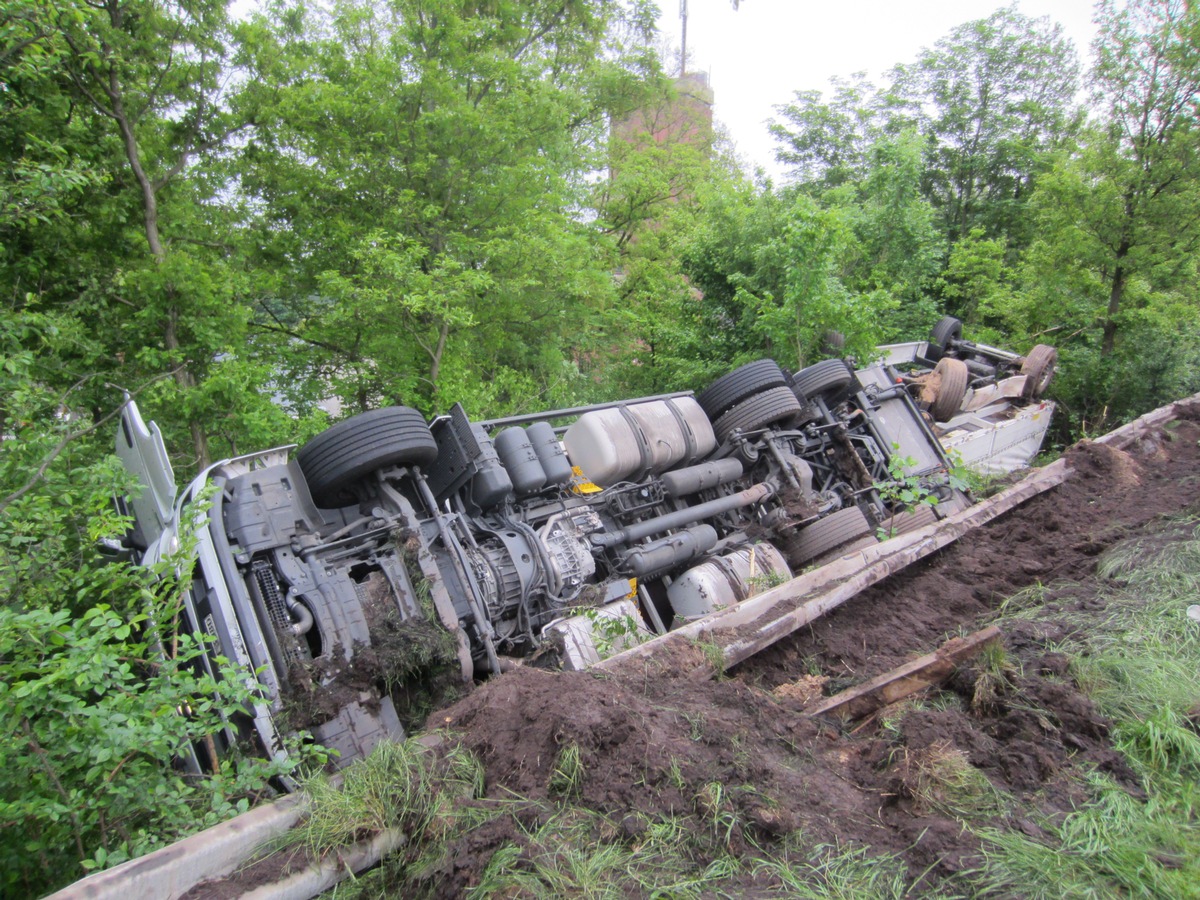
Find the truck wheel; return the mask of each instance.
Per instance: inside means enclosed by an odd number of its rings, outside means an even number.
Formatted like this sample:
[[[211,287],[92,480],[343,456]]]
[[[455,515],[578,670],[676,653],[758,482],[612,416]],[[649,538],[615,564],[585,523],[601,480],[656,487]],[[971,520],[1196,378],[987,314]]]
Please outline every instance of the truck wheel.
[[[790,388],[779,386],[762,392],[745,400],[728,411],[714,423],[714,431],[718,441],[722,444],[736,429],[744,432],[757,430],[772,424],[798,415],[804,408]]]
[[[939,521],[933,508],[922,503],[917,508],[901,512],[892,517],[885,519],[882,524],[885,529],[889,530],[892,537],[909,533],[925,526]]]
[[[352,499],[347,489],[373,471],[385,467],[404,464],[427,465],[436,459],[439,450],[422,415],[410,407],[394,406],[366,412],[336,424],[312,439],[297,452],[296,459],[307,481],[314,500],[319,506],[330,508],[345,504]]]
[[[787,385],[786,379],[778,364],[774,360],[762,359],[741,366],[714,382],[696,397],[698,403],[711,420],[715,420],[734,406],[747,398],[771,389]]]
[[[847,363],[840,359],[827,359],[809,366],[794,375],[792,381],[793,390],[797,396],[806,400],[822,397],[831,407],[845,398],[847,389],[854,380],[854,375]]]
[[[862,541],[863,546],[874,542],[871,525],[864,513],[855,505],[836,511],[801,529],[785,541],[783,548],[789,565],[795,569],[804,565],[814,559],[851,542]]]
[[[821,354],[828,357],[841,357],[845,348],[845,337],[843,333],[835,330],[831,330],[823,333],[819,348]]]
[[[962,321],[952,316],[944,316],[933,327],[928,344],[927,358],[934,362],[940,360],[949,349],[952,343],[961,339],[962,335]]]
[[[1026,356],[1021,368],[1021,373],[1026,376],[1026,382],[1021,395],[1026,399],[1037,399],[1043,395],[1055,373],[1057,358],[1057,352],[1055,348],[1047,345],[1040,344],[1033,347]]]
[[[949,358],[943,358],[937,364],[933,373],[940,376],[940,385],[930,410],[935,421],[941,422],[949,420],[959,411],[966,393],[969,373],[966,364],[960,360]]]

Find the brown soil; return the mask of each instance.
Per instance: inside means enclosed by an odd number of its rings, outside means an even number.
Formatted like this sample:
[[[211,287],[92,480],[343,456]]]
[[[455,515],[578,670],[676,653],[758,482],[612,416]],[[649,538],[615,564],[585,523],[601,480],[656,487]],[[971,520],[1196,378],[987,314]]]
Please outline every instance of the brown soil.
[[[640,674],[559,673],[525,667],[493,680],[457,703],[430,716],[427,726],[459,737],[486,767],[485,797],[510,802],[511,811],[456,839],[428,886],[435,896],[456,897],[478,881],[496,849],[528,843],[527,829],[560,802],[552,786],[555,765],[566,746],[578,747],[583,770],[571,801],[606,815],[631,843],[654,821],[681,816],[698,833],[709,827],[705,798],[716,783],[736,822],[727,841],[735,854],[753,842],[764,847],[799,828],[811,844],[853,845],[896,854],[908,864],[912,878],[932,883],[979,863],[978,843],[930,791],[926,774],[935,765],[965,760],[1027,811],[996,822],[1036,837],[1043,833],[1037,822],[1064,816],[1082,799],[1072,775],[1091,767],[1107,773],[1137,796],[1139,783],[1109,742],[1109,725],[1069,676],[1066,657],[1052,649],[1074,628],[1067,621],[1004,622],[1004,646],[1013,668],[984,692],[977,671],[965,666],[949,681],[941,702],[890,709],[854,726],[804,716],[805,705],[929,651],[954,634],[983,627],[1003,600],[1032,585],[1049,585],[1058,608],[1073,615],[1096,607],[1095,565],[1100,554],[1123,539],[1156,528],[1163,517],[1196,510],[1200,486],[1200,407],[1193,407],[1167,429],[1125,451],[1085,442],[1070,450],[1071,480],[864,593],[714,682],[687,676],[705,663],[699,650],[685,646]]]
[[[634,837],[648,822],[670,816],[694,816],[700,829],[705,786],[722,784],[739,821],[731,840],[735,851],[751,837],[760,844],[799,827],[812,843],[848,843],[901,855],[913,875],[934,881],[979,862],[977,844],[960,823],[919,789],[922,761],[963,756],[998,788],[1053,819],[1081,800],[1068,775],[1097,767],[1137,794],[1137,780],[1109,744],[1108,724],[1069,678],[1065,657],[1050,648],[1069,633],[1066,623],[1005,623],[1005,647],[1014,669],[989,700],[974,703],[977,672],[965,667],[948,685],[959,701],[896,712],[883,728],[884,715],[848,731],[841,723],[804,718],[804,704],[897,666],[964,630],[982,626],[1004,599],[1030,586],[1055,584],[1062,608],[1077,612],[1094,605],[1096,557],[1115,543],[1154,526],[1155,520],[1194,508],[1200,491],[1197,409],[1190,410],[1179,424],[1124,451],[1084,442],[1067,453],[1075,473],[1068,482],[852,600],[810,627],[744,663],[722,680],[702,683],[683,676],[703,660],[672,658],[666,672],[638,676],[517,670],[485,685],[460,702],[430,717],[429,726],[454,731],[485,763],[487,796],[554,801],[550,780],[560,752],[572,743],[580,749],[584,774],[575,801],[609,816]],[[525,840],[515,816],[467,835],[435,888],[453,897],[477,880],[495,848]],[[1005,823],[1035,836],[1042,832],[1029,817]]]

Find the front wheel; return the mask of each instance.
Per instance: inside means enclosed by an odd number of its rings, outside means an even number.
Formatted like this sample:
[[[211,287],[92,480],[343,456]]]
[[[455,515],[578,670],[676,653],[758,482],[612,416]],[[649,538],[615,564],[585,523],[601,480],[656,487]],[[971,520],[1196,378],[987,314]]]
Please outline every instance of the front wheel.
[[[314,500],[319,506],[330,508],[344,505],[353,499],[349,489],[368,474],[379,469],[399,465],[427,465],[437,459],[438,447],[422,415],[410,407],[394,406],[366,412],[339,423],[314,437],[297,452],[296,459],[307,481]]]

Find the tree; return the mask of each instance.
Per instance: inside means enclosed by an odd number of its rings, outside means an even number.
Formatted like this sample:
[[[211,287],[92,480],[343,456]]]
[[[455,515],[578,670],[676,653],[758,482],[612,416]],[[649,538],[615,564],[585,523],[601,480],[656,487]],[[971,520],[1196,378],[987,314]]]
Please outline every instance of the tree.
[[[231,296],[231,286],[220,257],[182,248],[188,241],[201,248],[205,243],[196,232],[205,218],[202,204],[214,194],[212,185],[203,186],[191,170],[249,123],[230,106],[226,88],[231,37],[226,0],[182,0],[169,4],[137,0],[106,0],[62,9],[51,21],[64,46],[61,65],[73,91],[117,137],[124,163],[117,182],[137,198],[148,266],[120,262],[128,294],[122,298],[135,311],[122,322],[122,327],[155,331],[164,351],[144,360],[153,368],[171,372],[180,393],[174,398],[184,408],[196,461],[206,463],[210,455],[203,407],[191,395],[216,356],[242,328],[244,318]],[[135,344],[150,344],[155,340],[147,334],[136,339]]]
[[[388,5],[339,3],[327,17],[300,7],[282,13],[294,36],[265,62],[259,81],[280,86],[264,99],[256,140],[244,148],[242,186],[260,207],[260,267],[271,270],[254,325],[258,346],[268,355],[285,341],[284,382],[309,385],[309,396],[331,388],[352,408],[402,401],[432,412],[448,399],[471,395],[489,409],[513,408],[558,390],[590,310],[607,302],[612,285],[594,227],[582,213],[594,148],[599,147],[607,114],[644,75],[647,58],[637,40],[640,19],[627,24],[620,6],[598,2],[473,3],[404,1]]]
[[[1062,156],[1040,180],[1031,204],[1040,236],[1024,256],[1016,306],[1030,333],[1054,334],[1063,352],[1064,376],[1056,390],[1077,426],[1101,427],[1108,418],[1124,418],[1198,388],[1196,292],[1200,246],[1200,136],[1195,121],[1200,75],[1196,14],[1175,0],[1141,0],[1127,4],[1105,3],[1100,9],[1096,64],[1090,77],[1098,114],[1083,133],[1078,152]]]
[[[690,387],[687,358],[694,340],[689,328],[693,292],[682,273],[679,256],[680,242],[694,226],[699,193],[726,160],[719,157],[719,144],[713,132],[706,86],[693,76],[671,82],[664,78],[647,80],[645,95],[631,115],[615,119],[608,138],[608,176],[598,182],[592,201],[597,214],[596,225],[612,243],[616,301],[597,318],[601,330],[593,352],[600,365],[587,366],[615,390],[626,393],[645,394]]]
[[[846,353],[867,357],[884,333],[881,300],[891,301],[882,294],[858,295],[842,280],[847,254],[853,252],[854,235],[846,207],[826,208],[801,190],[777,191],[751,184],[743,178],[716,184],[701,195],[701,211],[697,226],[684,245],[682,260],[690,281],[702,294],[693,305],[694,333],[703,336],[694,353],[710,367],[704,375],[709,378],[732,366],[768,355],[793,370],[821,358],[821,345],[826,332],[837,330],[846,336]]]
[[[782,121],[772,120],[768,129],[779,145],[776,151],[776,160],[791,166],[791,176],[800,183],[824,187],[833,187],[861,177],[866,167],[866,156],[868,148],[882,128],[877,91],[865,78],[865,73],[856,73],[848,79],[832,78],[833,96],[826,102],[821,91],[795,91],[793,101],[776,108]]]
[[[847,241],[840,260],[841,282],[859,302],[874,312],[876,328],[871,329],[876,338],[899,339],[925,330],[938,314],[929,294],[944,257],[944,244],[931,203],[922,196],[921,187],[925,172],[923,141],[913,128],[894,136],[881,135],[864,153],[864,171],[861,179],[826,192],[823,201],[840,211],[854,239]]]
[[[1083,219],[1091,250],[1100,252],[1108,286],[1102,347],[1105,355],[1113,351],[1131,277],[1142,276],[1156,287],[1175,287],[1183,278],[1194,284],[1197,250],[1200,246],[1200,131],[1195,124],[1200,87],[1200,17],[1181,0],[1141,0],[1119,7],[1110,0],[1101,7],[1099,53],[1092,82],[1108,105],[1104,121],[1090,136],[1079,165],[1081,175],[1100,178],[1088,193]]]
[[[951,244],[980,226],[988,236],[1009,235],[1017,245],[1027,241],[1022,222],[1022,209],[1048,154],[1069,138],[1077,121],[1074,100],[1078,84],[1078,63],[1072,44],[1048,18],[1030,19],[1011,7],[995,11],[990,17],[961,25],[924,52],[914,64],[898,66],[893,72],[889,116],[902,123],[907,116],[919,123],[929,142],[926,194],[938,210]]]
[[[245,286],[234,228],[241,213],[218,158],[253,114],[240,103],[245,80],[236,77],[233,50],[237,42],[222,2],[165,4],[119,0],[93,4],[69,0],[16,0],[7,7],[9,33],[25,36],[3,60],[5,89],[0,100],[0,155],[8,214],[0,218],[0,267],[14,333],[28,332],[33,350],[40,330],[20,325],[50,315],[79,340],[57,344],[62,356],[47,360],[41,376],[60,391],[80,381],[71,394],[75,413],[100,416],[120,399],[120,386],[131,387],[167,373],[142,399],[146,410],[162,423],[171,451],[181,451],[190,466],[207,459],[209,439],[218,434],[233,440],[274,430],[281,424],[269,408],[270,392],[257,392],[263,375],[236,356],[248,315],[240,295]],[[211,380],[218,370],[226,386],[234,375],[251,387],[240,405],[245,428],[228,419],[217,429],[229,393]]]

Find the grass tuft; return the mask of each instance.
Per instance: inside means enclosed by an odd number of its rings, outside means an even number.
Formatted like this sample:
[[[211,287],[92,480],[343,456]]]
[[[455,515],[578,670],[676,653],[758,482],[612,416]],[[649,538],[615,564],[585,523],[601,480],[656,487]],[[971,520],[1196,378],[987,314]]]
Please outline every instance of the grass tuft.
[[[1007,692],[1016,676],[1020,674],[1018,669],[1009,658],[1002,643],[998,641],[985,646],[975,660],[976,676],[970,708],[977,711],[993,711],[999,707],[1001,696]]]
[[[577,744],[571,742],[561,747],[551,773],[548,787],[551,794],[563,797],[571,797],[577,795],[581,788],[586,772],[580,749]]]
[[[483,786],[483,770],[476,758],[458,747],[438,757],[414,740],[400,742],[380,741],[368,757],[345,770],[341,786],[324,774],[311,779],[304,788],[310,799],[307,819],[287,836],[288,843],[301,845],[313,856],[320,859],[332,851],[369,838],[388,829],[401,829],[411,844],[421,841],[432,827],[453,819],[457,805],[465,798],[479,796]]]
[[[985,774],[971,764],[963,751],[947,742],[939,741],[924,749],[913,751],[905,748],[901,751],[899,765],[904,785],[921,811],[935,811],[963,820],[980,819],[997,815],[1002,812],[1005,804],[1005,795],[995,788]]]

